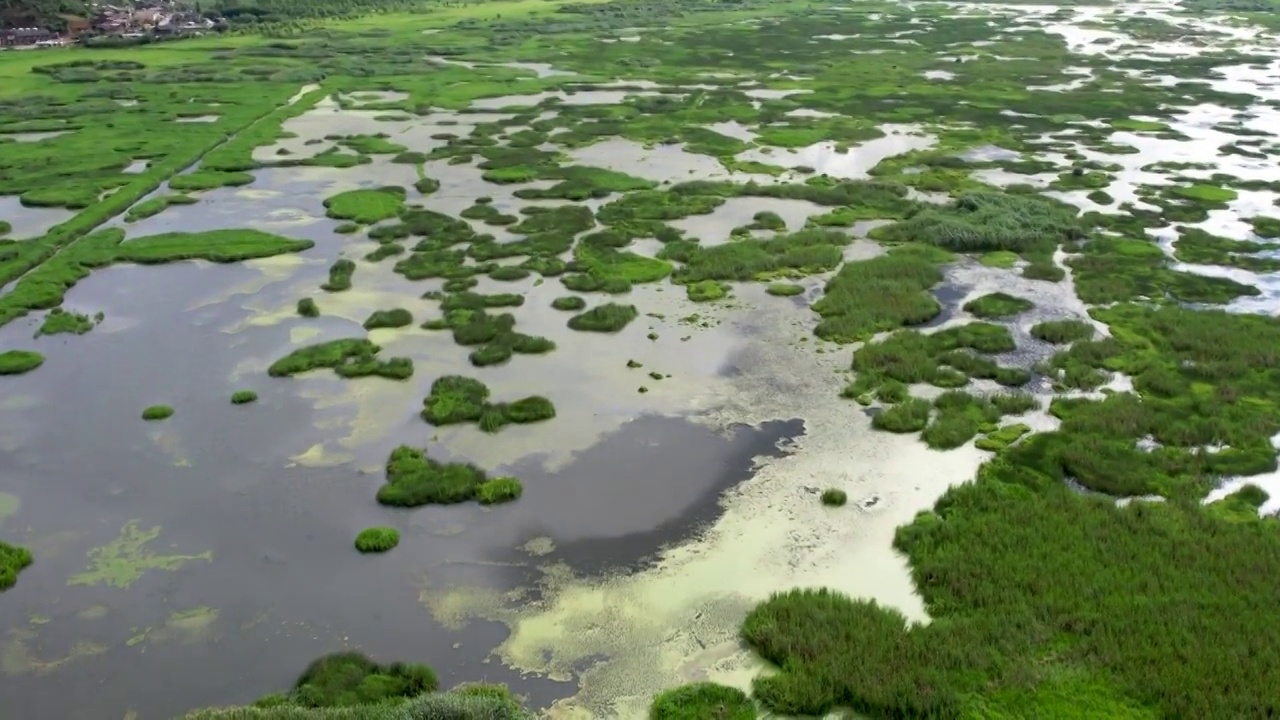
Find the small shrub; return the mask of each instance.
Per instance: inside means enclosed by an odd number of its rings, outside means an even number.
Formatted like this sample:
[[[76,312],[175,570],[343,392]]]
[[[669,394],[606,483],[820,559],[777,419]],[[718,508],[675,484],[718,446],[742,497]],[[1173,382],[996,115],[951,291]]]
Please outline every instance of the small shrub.
[[[504,503],[518,499],[522,493],[522,485],[519,480],[513,477],[505,476],[487,480],[476,489],[476,499],[482,504],[486,505]]]
[[[838,489],[830,488],[822,492],[821,500],[824,505],[832,507],[839,507],[844,506],[847,502],[847,492]]]
[[[741,690],[709,682],[698,682],[677,687],[659,694],[651,704],[649,720],[754,720],[757,716],[755,704]]]
[[[231,403],[239,405],[255,402],[258,398],[258,394],[254,391],[250,390],[240,390],[234,392],[231,397]]]
[[[303,298],[298,301],[296,310],[298,315],[305,317],[313,318],[319,316],[320,311],[314,299],[310,298]]]
[[[1092,338],[1095,332],[1094,326],[1087,321],[1070,319],[1070,320],[1046,321],[1033,326],[1030,331],[1031,335],[1040,340],[1054,344],[1066,344],[1082,340],[1088,340]]]
[[[347,707],[373,704],[395,699],[411,698],[435,691],[439,682],[430,667],[419,664],[397,663],[380,665],[361,653],[348,651],[327,655],[312,662],[297,681],[292,695],[294,703],[303,707],[320,708]]]
[[[585,308],[586,302],[583,298],[576,296],[565,296],[554,299],[550,305],[555,309],[565,311],[577,311]]]
[[[714,280],[705,280],[692,283],[686,286],[687,298],[694,302],[705,302],[723,299],[729,294],[730,286],[726,283]]]
[[[29,550],[0,541],[0,592],[15,585],[19,572],[33,563],[33,557]]]
[[[910,398],[900,403],[893,405],[882,410],[874,416],[872,424],[874,428],[891,432],[900,433],[916,432],[923,429],[928,424],[931,406],[928,401],[918,398]]]
[[[1034,307],[1034,303],[1028,300],[998,292],[982,296],[970,301],[963,306],[964,310],[980,318],[994,318],[1011,316],[1029,310]]]
[[[389,310],[379,310],[372,313],[362,326],[367,330],[383,328],[399,328],[409,326],[413,321],[412,313],[402,307]]]
[[[385,552],[397,546],[400,538],[398,530],[390,527],[381,526],[368,528],[360,532],[357,536],[354,543],[357,550],[362,553],[378,553]]]
[[[612,333],[621,331],[639,315],[638,311],[635,306],[605,303],[569,319],[568,325],[571,329],[579,331],[606,332]]]
[[[768,284],[766,291],[767,293],[774,296],[787,297],[800,295],[804,293],[806,289],[801,285],[792,283],[778,282]]]
[[[153,405],[144,409],[142,413],[142,419],[149,421],[156,421],[166,419],[174,414],[174,409],[166,405]]]

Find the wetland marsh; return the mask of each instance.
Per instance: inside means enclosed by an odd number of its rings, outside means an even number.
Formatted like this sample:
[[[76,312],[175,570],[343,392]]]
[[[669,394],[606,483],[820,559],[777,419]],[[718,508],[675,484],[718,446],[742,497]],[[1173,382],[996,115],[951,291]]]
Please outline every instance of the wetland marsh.
[[[825,714],[845,708],[869,717],[1258,717],[1280,705],[1280,634],[1273,577],[1279,561],[1280,301],[1279,39],[1250,7],[1192,8],[1161,0],[1121,4],[561,2],[491,1],[322,17],[302,8],[225,35],[138,47],[0,54],[0,694],[17,717],[222,717],[213,707],[261,703],[244,717],[396,699],[367,717],[409,717],[434,703],[470,717],[659,718]]]

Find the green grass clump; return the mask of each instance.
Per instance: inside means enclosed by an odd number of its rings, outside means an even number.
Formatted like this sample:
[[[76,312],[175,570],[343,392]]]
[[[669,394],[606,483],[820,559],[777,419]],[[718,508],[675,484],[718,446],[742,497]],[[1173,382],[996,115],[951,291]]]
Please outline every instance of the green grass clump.
[[[654,698],[650,709],[649,720],[753,720],[757,717],[756,706],[749,697],[739,689],[708,682],[697,682],[684,685],[665,691]]]
[[[514,478],[497,478],[490,480],[483,471],[471,464],[455,463],[441,463],[427,457],[424,452],[407,446],[401,446],[392,451],[386,467],[386,482],[377,493],[378,502],[385,505],[404,507],[415,507],[428,504],[451,504],[481,499],[481,488],[490,482],[501,481],[484,491],[491,502],[504,502],[515,498],[511,494],[519,495],[518,482],[514,488],[509,481]]]
[[[362,553],[380,553],[388,551],[398,545],[400,537],[399,531],[394,528],[381,526],[364,529],[358,534],[354,542],[355,548]]]
[[[1029,373],[1021,368],[1001,367],[993,360],[976,353],[1001,353],[1013,350],[1016,346],[1007,328],[983,322],[974,322],[926,335],[915,331],[899,331],[878,342],[866,344],[854,352],[852,368],[857,373],[864,392],[868,392],[889,381],[909,384],[927,382],[940,387],[958,387],[967,383],[969,379],[992,379],[1005,386],[1020,386],[1030,379]]]
[[[18,574],[25,568],[32,564],[33,560],[31,552],[27,549],[0,541],[0,591],[8,589],[16,583]]]
[[[968,302],[963,306],[964,310],[980,318],[995,318],[1012,316],[1031,309],[1035,306],[1030,300],[998,292],[981,296]]]
[[[1080,239],[1083,233],[1076,219],[1076,208],[1033,194],[980,192],[963,195],[947,206],[925,208],[906,220],[874,230],[871,234],[877,239],[895,242],[925,242],[953,251],[968,252],[1011,251],[1015,252],[1046,251],[1063,242]]]
[[[768,284],[766,291],[767,293],[774,296],[787,297],[800,295],[804,293],[806,289],[801,285],[792,283],[778,282]]]
[[[435,691],[439,685],[436,676],[429,666],[418,664],[394,663],[383,665],[358,652],[345,651],[324,656],[312,662],[297,680],[289,699],[293,704],[308,708],[333,708],[358,706],[414,697]]]
[[[1091,323],[1081,320],[1060,320],[1042,322],[1033,326],[1030,331],[1031,335],[1040,340],[1054,344],[1066,344],[1078,341],[1091,339],[1095,333],[1095,328]]]
[[[490,479],[481,483],[476,492],[476,499],[480,504],[485,505],[499,504],[516,500],[521,496],[523,488],[519,480],[513,477],[506,476]]]
[[[461,376],[452,375],[439,378],[433,382],[430,393],[424,400],[421,416],[427,423],[438,426],[462,423],[476,423],[484,432],[494,432],[509,424],[526,424],[555,418],[555,406],[546,398],[539,396],[531,396],[509,403],[489,403],[490,390],[481,381]]]
[[[366,338],[336,340],[299,348],[273,363],[268,369],[268,374],[273,377],[286,377],[321,368],[329,368],[339,375],[348,378],[375,376],[401,380],[406,379],[413,374],[412,360],[405,358],[394,358],[384,361],[376,357],[381,348]]]
[[[303,298],[298,301],[296,309],[297,314],[303,317],[307,317],[311,318],[318,317],[320,313],[318,306],[314,299],[310,298]]]
[[[706,302],[726,298],[731,288],[727,283],[711,280],[705,280],[686,285],[686,291],[688,299],[694,302]]]
[[[62,308],[54,308],[46,316],[42,324],[36,333],[36,337],[43,335],[50,335],[66,333],[71,334],[83,334],[89,332],[96,324],[92,318],[82,314],[63,310]]]
[[[0,352],[0,375],[12,375],[23,374],[39,367],[44,361],[44,356],[34,351],[14,350]]]
[[[847,492],[838,489],[830,488],[823,491],[821,498],[822,505],[833,507],[839,507],[844,506],[847,502]]]
[[[1022,392],[1004,392],[989,396],[985,398],[996,407],[1002,415],[1016,415],[1040,408],[1040,404],[1033,394]]]
[[[174,414],[174,409],[166,405],[154,405],[146,408],[142,411],[142,419],[149,421],[165,420]]]
[[[877,429],[897,433],[907,433],[920,431],[928,424],[931,408],[929,401],[917,398],[910,398],[883,409],[873,417],[872,426]]]
[[[619,332],[637,317],[639,313],[635,306],[606,303],[593,308],[569,319],[567,327],[579,331],[605,332],[612,333]]]
[[[397,308],[389,310],[379,310],[372,313],[362,326],[367,330],[383,328],[400,328],[412,324],[413,320],[412,314],[408,310],[401,308]]]
[[[979,259],[982,265],[1005,269],[1013,268],[1017,263],[1019,259],[1018,255],[1013,252],[1005,250],[998,250],[985,253]]]
[[[1030,432],[1029,426],[1020,423],[1003,426],[989,433],[984,437],[978,438],[974,443],[977,448],[990,451],[1000,451],[1011,445],[1025,435]]]
[[[258,398],[258,394],[254,391],[250,390],[238,390],[233,393],[231,397],[231,403],[238,405],[255,402]]]
[[[822,318],[813,333],[822,339],[842,343],[862,341],[879,332],[926,322],[936,316],[941,309],[937,301],[926,291],[943,280],[936,260],[922,252],[891,252],[886,255],[864,261],[847,263],[826,283],[823,296],[811,306]]]
[[[555,309],[565,311],[573,311],[582,310],[586,305],[586,301],[582,298],[578,296],[565,296],[554,299],[550,305]]]
[[[843,247],[852,241],[847,233],[831,230],[811,229],[763,240],[745,239],[709,247],[683,240],[668,243],[659,253],[659,258],[684,264],[672,274],[673,281],[680,284],[690,284],[708,280],[727,281],[765,280],[780,276],[794,277],[824,272],[835,268],[843,259]]]
[[[7,235],[12,231],[12,225],[7,221],[0,220],[0,237]]]
[[[389,186],[376,189],[362,189],[343,192],[327,198],[324,202],[327,216],[335,219],[348,220],[361,224],[371,224],[398,216],[404,207],[406,192],[403,187]]]
[[[352,285],[351,278],[356,268],[354,261],[346,258],[340,258],[334,262],[329,271],[329,279],[321,285],[321,289],[330,292],[338,292],[348,290]]]

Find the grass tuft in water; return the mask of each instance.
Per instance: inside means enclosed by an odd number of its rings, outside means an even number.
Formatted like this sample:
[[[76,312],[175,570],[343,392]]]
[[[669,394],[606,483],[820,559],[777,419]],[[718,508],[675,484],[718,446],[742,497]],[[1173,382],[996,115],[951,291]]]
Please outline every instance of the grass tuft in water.
[[[400,538],[399,531],[394,528],[381,526],[364,529],[358,534],[354,542],[355,548],[362,553],[380,553],[388,551],[398,545]]]
[[[155,405],[147,407],[143,410],[141,415],[142,419],[149,421],[155,421],[167,419],[174,414],[174,409],[166,405]]]
[[[254,402],[258,399],[258,395],[255,391],[249,390],[238,390],[233,393],[231,397],[231,403],[238,405],[246,404]]]

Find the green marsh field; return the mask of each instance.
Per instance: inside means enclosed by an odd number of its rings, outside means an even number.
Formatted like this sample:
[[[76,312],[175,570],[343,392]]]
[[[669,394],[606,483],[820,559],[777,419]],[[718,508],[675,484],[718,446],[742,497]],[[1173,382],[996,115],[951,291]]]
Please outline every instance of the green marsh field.
[[[1280,469],[1280,43],[1273,4],[1238,0],[1033,4],[666,0],[305,3],[277,0],[237,14],[225,34],[151,44],[0,53],[0,704],[16,718],[476,718],[1255,718],[1280,712]]]

